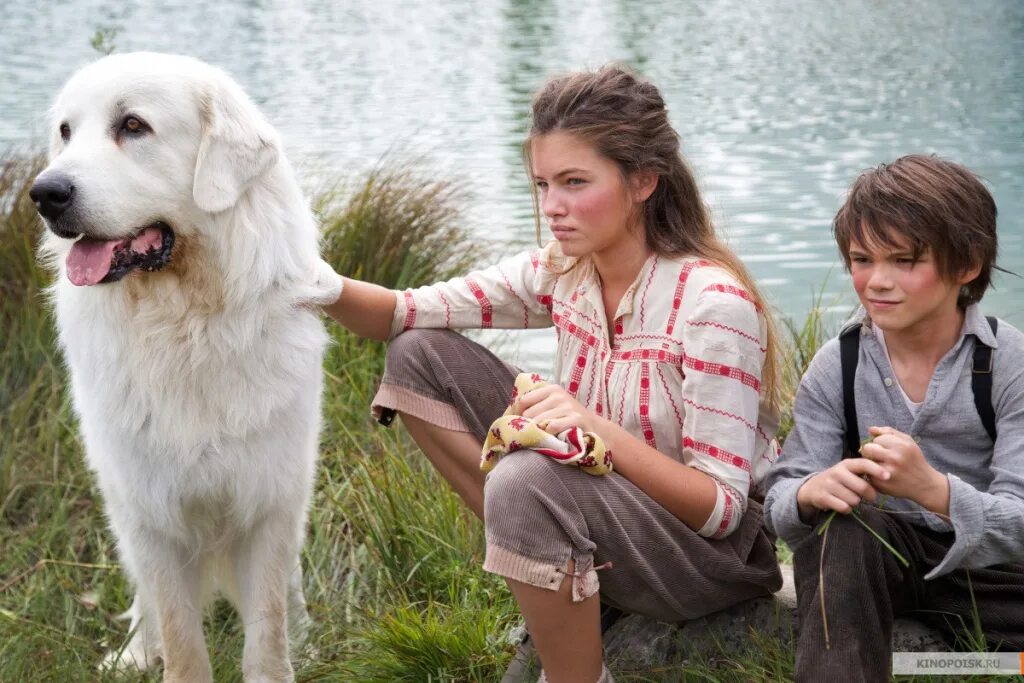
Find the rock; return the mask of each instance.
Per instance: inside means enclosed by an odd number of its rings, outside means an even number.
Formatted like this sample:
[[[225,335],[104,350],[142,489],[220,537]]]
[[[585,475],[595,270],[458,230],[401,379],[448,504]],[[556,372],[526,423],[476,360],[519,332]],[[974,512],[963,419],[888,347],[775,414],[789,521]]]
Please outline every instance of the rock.
[[[755,646],[751,633],[755,633],[762,637],[791,642],[794,622],[792,610],[775,597],[754,599],[701,618],[678,624],[667,624],[637,615],[627,615],[614,624],[605,635],[606,658],[614,669],[642,671],[646,669],[669,667],[684,663],[700,653],[723,652],[733,654],[748,650]]]
[[[637,615],[629,615],[616,622],[605,634],[606,658],[618,668],[636,670],[669,666],[682,663],[698,654],[718,651],[736,653],[757,646],[751,633],[793,645],[798,632],[795,613],[796,597],[791,565],[782,565],[784,585],[772,598],[757,598],[698,619],[678,624],[667,624]],[[948,651],[949,647],[936,631],[912,619],[900,618],[894,624],[893,651]]]
[[[645,671],[675,667],[685,663],[698,654],[720,652],[735,654],[758,646],[751,634],[778,640],[792,647],[797,634],[795,611],[796,597],[791,565],[782,565],[784,585],[774,596],[751,600],[701,618],[678,624],[669,624],[638,615],[626,615],[613,624],[604,634],[605,656],[612,670]],[[949,647],[936,631],[914,620],[901,618],[894,623],[893,651],[948,651]],[[539,674],[539,667],[528,640],[517,655],[501,683],[533,683]]]
[[[895,622],[892,643],[893,652],[950,652],[950,647],[936,630],[918,621],[906,618],[898,618]]]

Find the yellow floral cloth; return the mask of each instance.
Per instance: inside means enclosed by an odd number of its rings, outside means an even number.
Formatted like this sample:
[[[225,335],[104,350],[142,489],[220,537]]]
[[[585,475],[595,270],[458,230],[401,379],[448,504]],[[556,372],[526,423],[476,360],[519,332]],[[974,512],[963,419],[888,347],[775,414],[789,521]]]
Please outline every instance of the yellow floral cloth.
[[[606,449],[601,438],[592,432],[584,432],[580,427],[573,427],[555,435],[549,433],[533,420],[510,412],[518,398],[532,390],[548,384],[537,374],[520,373],[516,379],[510,404],[504,415],[492,423],[483,447],[480,467],[482,471],[487,472],[494,468],[499,458],[512,451],[527,449],[552,458],[562,464],[579,466],[586,473],[597,476],[610,473],[613,469],[611,451]]]

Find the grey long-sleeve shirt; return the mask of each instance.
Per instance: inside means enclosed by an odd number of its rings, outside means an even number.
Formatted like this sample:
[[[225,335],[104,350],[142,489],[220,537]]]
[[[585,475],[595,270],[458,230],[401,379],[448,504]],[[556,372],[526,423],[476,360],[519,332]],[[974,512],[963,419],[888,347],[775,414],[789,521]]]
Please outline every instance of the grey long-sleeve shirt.
[[[908,410],[886,352],[873,334],[863,308],[843,327],[861,326],[859,358],[855,381],[858,424],[862,440],[870,426],[889,426],[915,437],[929,464],[947,475],[950,485],[950,516],[956,540],[944,558],[925,578],[935,578],[955,569],[1024,562],[1024,334],[1001,320],[995,337],[977,305],[967,308],[960,339],[937,365],[916,418]],[[765,520],[770,529],[795,548],[814,528],[800,521],[796,499],[797,490],[808,478],[841,460],[845,431],[839,341],[833,338],[818,351],[802,380],[794,403],[794,426],[784,443],[782,454],[766,478]],[[996,417],[997,439],[993,445],[976,411],[971,384],[972,360],[975,338],[994,348],[992,402]],[[922,511],[920,515],[905,515],[909,522],[948,532],[950,524],[909,500],[888,498],[885,509]]]

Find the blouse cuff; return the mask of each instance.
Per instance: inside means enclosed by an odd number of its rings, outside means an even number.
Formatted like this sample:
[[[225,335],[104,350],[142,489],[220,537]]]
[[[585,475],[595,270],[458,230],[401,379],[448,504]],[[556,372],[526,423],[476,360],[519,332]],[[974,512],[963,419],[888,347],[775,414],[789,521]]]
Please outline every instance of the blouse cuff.
[[[406,330],[414,326],[409,322],[414,322],[415,308],[415,303],[411,290],[394,290],[396,295],[396,303],[388,339],[389,341]],[[409,320],[411,314],[414,320]]]

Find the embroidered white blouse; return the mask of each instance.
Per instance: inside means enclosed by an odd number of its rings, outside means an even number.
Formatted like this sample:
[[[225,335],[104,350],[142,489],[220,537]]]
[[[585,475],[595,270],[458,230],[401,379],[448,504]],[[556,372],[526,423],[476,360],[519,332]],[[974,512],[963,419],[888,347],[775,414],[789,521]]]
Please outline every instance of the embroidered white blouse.
[[[455,328],[532,328],[556,326],[558,341],[553,378],[586,407],[613,421],[664,454],[710,475],[718,485],[715,509],[698,533],[706,537],[723,538],[739,526],[750,492],[762,493],[757,487],[780,452],[775,437],[779,419],[768,407],[761,390],[761,375],[766,353],[765,317],[736,278],[719,266],[693,257],[670,258],[651,255],[618,305],[611,342],[597,273],[586,259],[567,272],[550,264],[561,255],[555,241],[538,251],[523,253],[491,267],[440,284],[405,291],[398,299],[391,336],[414,327]]]

